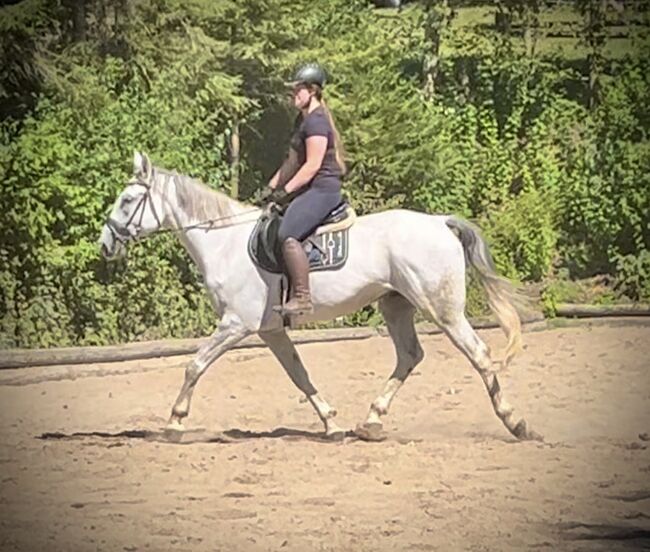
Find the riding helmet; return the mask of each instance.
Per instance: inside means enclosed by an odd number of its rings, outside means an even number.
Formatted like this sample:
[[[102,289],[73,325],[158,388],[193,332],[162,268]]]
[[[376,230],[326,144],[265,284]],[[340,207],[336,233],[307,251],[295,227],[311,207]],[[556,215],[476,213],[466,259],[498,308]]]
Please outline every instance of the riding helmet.
[[[306,84],[308,85],[315,84],[322,88],[324,88],[327,78],[325,70],[317,63],[306,63],[298,68],[290,81],[286,83],[289,86],[294,86],[302,84]]]

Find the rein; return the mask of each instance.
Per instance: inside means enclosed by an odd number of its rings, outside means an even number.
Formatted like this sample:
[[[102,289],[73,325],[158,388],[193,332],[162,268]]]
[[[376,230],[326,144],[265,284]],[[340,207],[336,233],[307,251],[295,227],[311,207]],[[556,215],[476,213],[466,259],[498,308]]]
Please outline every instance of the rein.
[[[203,229],[207,232],[208,231],[222,228],[226,228],[242,224],[250,221],[235,222],[215,227],[213,224],[226,220],[242,216],[252,214],[260,209],[252,208],[242,212],[211,219],[207,219],[190,225],[182,226],[175,228],[161,228],[159,225],[158,233],[177,232],[193,229],[198,229],[204,226],[207,226]]]

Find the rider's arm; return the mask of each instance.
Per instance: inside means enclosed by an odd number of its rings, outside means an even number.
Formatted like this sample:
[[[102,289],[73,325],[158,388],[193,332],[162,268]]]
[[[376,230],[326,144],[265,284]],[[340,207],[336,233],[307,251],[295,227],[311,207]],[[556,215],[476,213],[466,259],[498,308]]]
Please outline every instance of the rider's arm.
[[[268,185],[271,189],[275,189],[278,185],[279,178],[280,172],[281,169],[278,169],[269,182]]]
[[[278,169],[269,182],[269,188],[275,189],[288,181],[292,175],[293,175],[297,172],[298,158],[296,151],[292,148],[291,148],[287,157],[279,169]]]
[[[295,175],[286,184],[284,188],[287,193],[291,193],[297,190],[311,181],[321,167],[327,149],[328,141],[327,136],[318,135],[314,135],[306,138],[305,142],[306,146],[306,160]]]

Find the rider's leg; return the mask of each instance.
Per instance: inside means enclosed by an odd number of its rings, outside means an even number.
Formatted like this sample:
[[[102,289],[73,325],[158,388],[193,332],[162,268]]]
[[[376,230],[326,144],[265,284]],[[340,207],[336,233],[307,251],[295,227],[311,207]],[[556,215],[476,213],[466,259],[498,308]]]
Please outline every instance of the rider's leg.
[[[300,242],[294,238],[289,237],[282,243],[282,252],[286,268],[292,284],[291,289],[291,299],[284,305],[283,312],[288,315],[309,314],[313,312],[309,284],[309,262]]]
[[[340,202],[340,192],[337,186],[312,186],[293,200],[284,214],[278,233],[278,238],[282,244],[282,252],[287,272],[291,280],[291,298],[280,312],[291,315],[312,313],[313,309],[310,293],[309,282],[309,262],[300,242],[308,237],[314,230]]]

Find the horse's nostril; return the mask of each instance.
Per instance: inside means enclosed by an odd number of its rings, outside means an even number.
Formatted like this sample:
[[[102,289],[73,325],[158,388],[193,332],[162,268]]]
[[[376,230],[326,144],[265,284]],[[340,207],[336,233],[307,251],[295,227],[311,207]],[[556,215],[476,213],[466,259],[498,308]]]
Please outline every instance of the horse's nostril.
[[[101,255],[105,257],[108,256],[108,251],[106,246],[105,243],[102,243],[100,247],[100,251]]]

